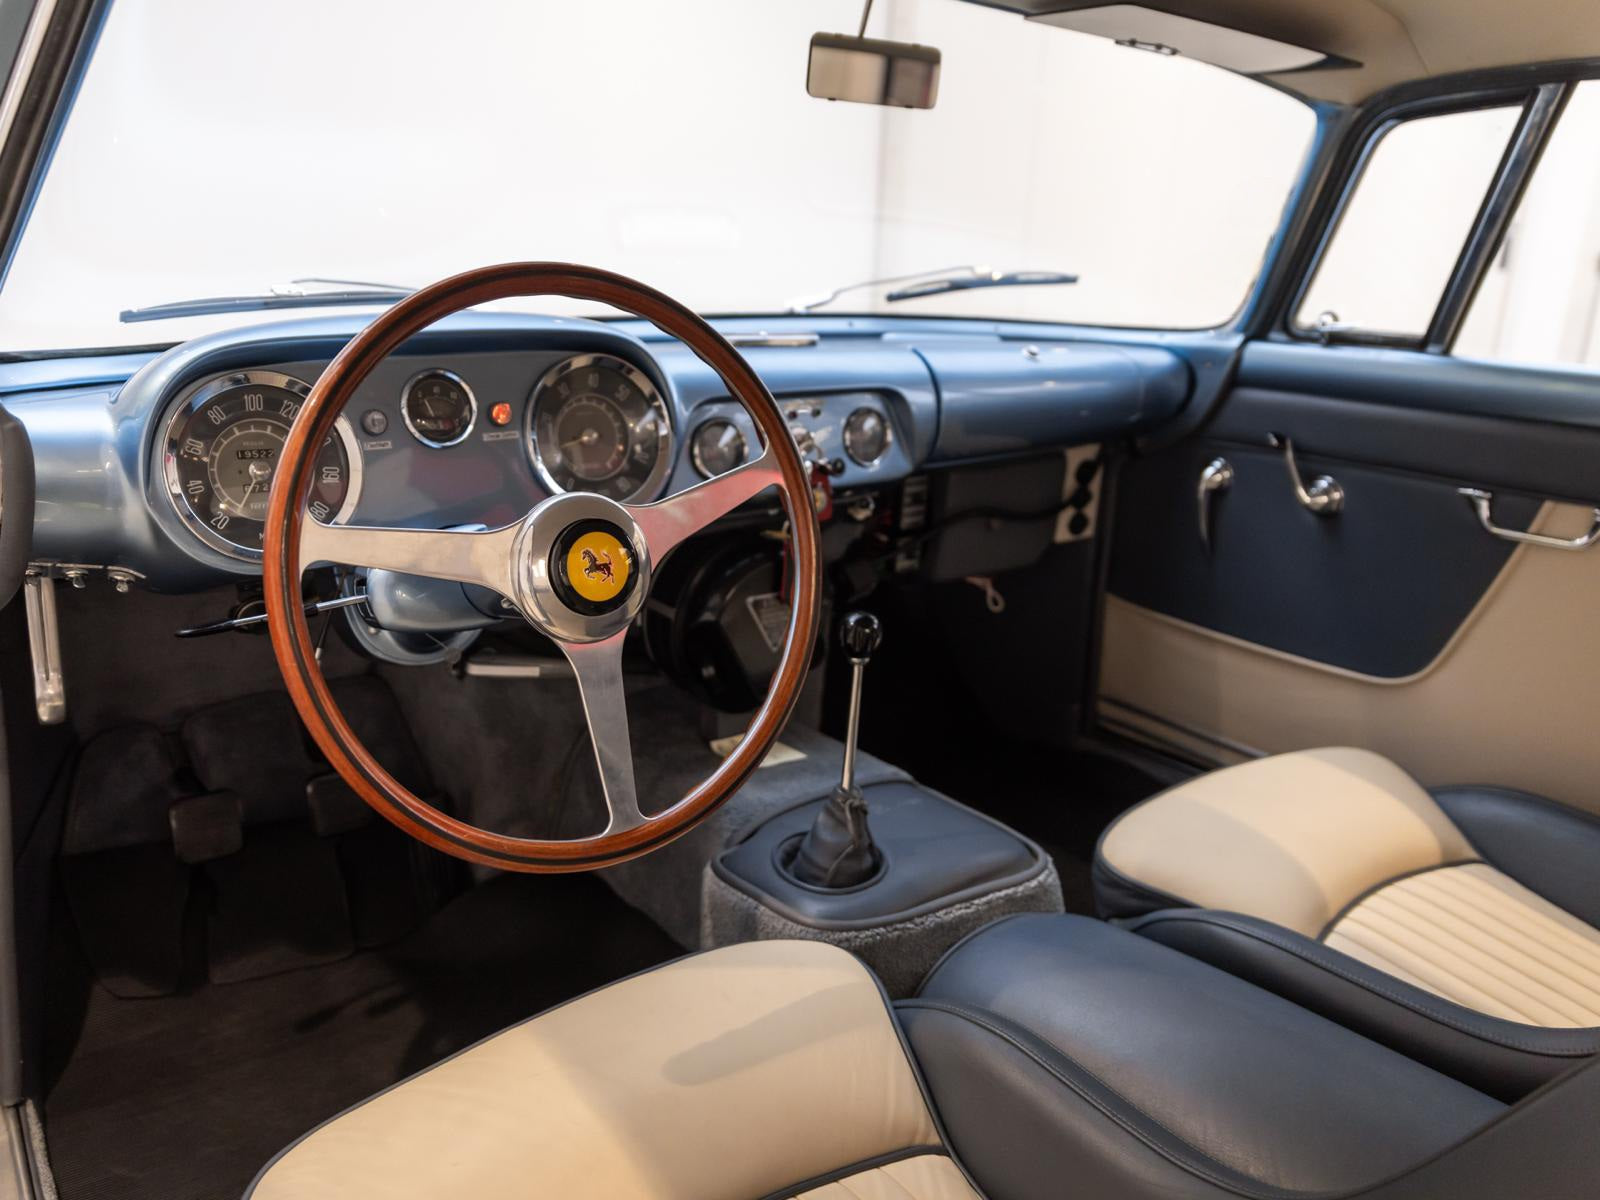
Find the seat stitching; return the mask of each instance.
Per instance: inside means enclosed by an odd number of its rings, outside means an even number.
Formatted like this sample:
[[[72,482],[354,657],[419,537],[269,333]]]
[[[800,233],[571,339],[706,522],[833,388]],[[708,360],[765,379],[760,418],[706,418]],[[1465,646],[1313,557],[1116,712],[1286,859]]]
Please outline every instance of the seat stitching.
[[[1359,960],[1388,974],[1412,987],[1428,990],[1420,978],[1412,973],[1405,967],[1389,958],[1380,951],[1368,944],[1362,947],[1367,957]],[[1350,953],[1337,946],[1331,940],[1323,944],[1330,950],[1341,953]],[[1343,939],[1356,942],[1348,933],[1340,935]]]
[[[1010,1031],[986,1019],[986,1014],[959,1004],[943,1001],[932,1002],[916,1000],[905,1006],[945,1012],[961,1017],[999,1037],[1035,1063],[1108,1118],[1173,1164],[1238,1194],[1274,1200],[1305,1194],[1267,1185],[1253,1186],[1248,1182],[1228,1178],[1202,1163],[1190,1162],[1150,1138],[1133,1123],[1083,1087]],[[1110,1085],[1072,1056],[1039,1035],[1028,1031],[1038,1040],[1168,1136],[1192,1149],[1195,1155],[1209,1159],[1209,1155]]]
[[[1508,929],[1516,929],[1505,906],[1511,906],[1511,912],[1522,916],[1528,927],[1526,932],[1553,935],[1564,944],[1600,959],[1600,943],[1567,928],[1549,914],[1529,904],[1522,896],[1511,890],[1497,887],[1488,879],[1477,876],[1467,876],[1439,890],[1466,907],[1488,918],[1497,920]],[[1486,902],[1485,892],[1501,898],[1501,907],[1490,907],[1494,901]],[[1562,953],[1556,945],[1548,945],[1553,952]],[[1579,959],[1571,959],[1577,965],[1583,965]],[[1583,969],[1594,971],[1590,966]]]
[[[1484,890],[1492,891],[1516,906],[1516,911],[1524,915],[1532,927],[1530,934],[1536,930],[1555,934],[1566,944],[1600,958],[1600,944],[1568,929],[1549,915],[1527,904],[1523,898],[1511,890],[1498,887],[1490,880],[1474,874],[1456,881],[1457,886],[1439,888],[1463,905],[1491,919],[1497,919],[1508,928],[1512,927],[1503,910],[1486,907],[1479,900]],[[1562,952],[1557,946],[1546,943],[1547,948],[1600,978],[1600,971]]]
[[[1565,973],[1560,965],[1533,954],[1534,949],[1547,950],[1562,962],[1593,976],[1600,985],[1600,971],[1575,958],[1560,947],[1545,941],[1537,941],[1552,925],[1542,913],[1526,912],[1529,927],[1520,934],[1503,914],[1475,902],[1470,894],[1458,894],[1440,887],[1445,898],[1439,899],[1414,888],[1389,898],[1398,907],[1405,907],[1399,896],[1416,904],[1425,904],[1500,944],[1580,986],[1586,986],[1582,980]],[[1451,904],[1457,904],[1489,922],[1499,922],[1498,932],[1451,908]],[[1600,947],[1586,946],[1587,950],[1600,957]],[[1524,948],[1520,941],[1533,941],[1533,949]],[[1514,905],[1518,898],[1506,894],[1507,901]],[[1587,989],[1594,993],[1595,984],[1587,984]]]
[[[1479,960],[1497,963],[1493,956],[1470,941],[1435,924],[1413,926],[1391,913],[1375,910],[1358,914],[1350,923],[1390,942],[1402,953],[1436,968],[1444,977],[1501,1003],[1509,1003],[1504,995],[1497,995],[1488,984],[1532,1002],[1536,1006],[1563,1018],[1573,1017],[1558,1000],[1570,999],[1554,988],[1548,988],[1548,995],[1531,989],[1534,982],[1526,970],[1515,971],[1517,979],[1503,977]],[[1443,961],[1428,955],[1422,947],[1432,947],[1451,958]],[[1387,927],[1397,929],[1401,937],[1386,931]],[[1511,965],[1501,958],[1496,965],[1507,967]],[[1583,1012],[1579,1006],[1580,1027]]]
[[[1584,971],[1589,969],[1552,947],[1534,941],[1531,949],[1519,945],[1505,936],[1453,911],[1445,904],[1431,897],[1414,892],[1387,897],[1386,902],[1409,914],[1425,918],[1429,915],[1416,909],[1415,905],[1425,905],[1483,935],[1492,944],[1505,947],[1508,953],[1496,956],[1489,947],[1478,944],[1435,923],[1429,926],[1441,934],[1455,938],[1464,946],[1482,957],[1497,961],[1500,966],[1509,968],[1536,982],[1552,994],[1569,1002],[1579,1010],[1580,1015],[1591,1023],[1600,1022],[1600,1014],[1583,997],[1570,994],[1548,980],[1539,978],[1534,971],[1517,965],[1516,958],[1524,959],[1550,974],[1586,990],[1592,997],[1597,989],[1563,970],[1561,966],[1539,957],[1533,949],[1548,948],[1561,959]],[[1475,908],[1487,919],[1494,920],[1494,913]],[[1559,1006],[1544,998],[1543,1003],[1560,1012]],[[1537,931],[1530,930],[1526,936],[1530,939],[1538,938]]]
[[[1399,993],[1335,963],[1326,962],[1307,953],[1305,949],[1265,931],[1220,918],[1231,914],[1219,913],[1211,916],[1187,915],[1188,909],[1178,913],[1155,916],[1144,921],[1140,927],[1162,923],[1192,922],[1210,925],[1278,948],[1317,969],[1328,973],[1364,990],[1392,1001],[1398,1005],[1476,1040],[1540,1056],[1570,1058],[1589,1057],[1600,1049],[1600,1036],[1592,1037],[1588,1045],[1580,1048],[1548,1047],[1511,1035],[1474,1029],[1457,1014],[1438,1010],[1424,999]],[[1330,947],[1322,947],[1354,962],[1360,961]],[[1600,1035],[1600,1030],[1573,1031],[1582,1032]]]
[[[890,1184],[901,1192],[909,1200],[918,1200],[916,1194],[905,1184],[898,1179],[890,1168],[892,1166],[903,1166],[916,1160],[908,1159],[892,1164],[887,1164],[876,1169],[878,1173]]]
[[[1433,969],[1436,979],[1428,988],[1460,1003],[1466,1003],[1447,993],[1446,988],[1471,991],[1525,1018],[1525,1023],[1544,1026],[1548,1023],[1505,997],[1496,995],[1474,985],[1449,965],[1430,955],[1419,946],[1402,942],[1374,924],[1373,919],[1399,925],[1402,933],[1413,936],[1417,942],[1448,954],[1450,949],[1424,934],[1381,914],[1366,913],[1346,920],[1348,924],[1370,936],[1379,938],[1410,956],[1416,963]],[[1544,1003],[1536,996],[1508,983],[1506,987],[1514,996],[1544,1007],[1558,1016],[1562,1015],[1560,1008]],[[1360,945],[1360,939],[1351,938],[1355,944]]]

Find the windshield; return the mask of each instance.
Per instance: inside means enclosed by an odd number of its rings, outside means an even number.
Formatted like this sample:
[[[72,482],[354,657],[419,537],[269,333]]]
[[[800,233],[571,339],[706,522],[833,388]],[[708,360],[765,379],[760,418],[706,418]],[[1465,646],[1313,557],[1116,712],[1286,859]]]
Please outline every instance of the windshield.
[[[952,288],[889,301],[890,287],[847,290],[814,311],[994,317],[1174,328],[1220,325],[1236,311],[1258,271],[1313,131],[1312,110],[1289,96],[1205,65],[1141,52],[960,0],[879,0],[868,33],[936,46],[945,54],[937,108],[915,111],[811,99],[804,86],[808,39],[818,30],[855,32],[860,0],[459,0],[449,5],[393,0],[275,0],[270,4],[142,0],[114,5],[0,298],[0,351],[150,345],[285,315],[285,309],[124,322],[123,312],[202,297],[254,296],[303,277],[417,286],[466,268],[509,259],[576,260],[631,274],[710,314],[781,312],[856,282],[959,267],[1078,276],[1071,285]],[[585,311],[548,298],[515,305],[534,312]]]

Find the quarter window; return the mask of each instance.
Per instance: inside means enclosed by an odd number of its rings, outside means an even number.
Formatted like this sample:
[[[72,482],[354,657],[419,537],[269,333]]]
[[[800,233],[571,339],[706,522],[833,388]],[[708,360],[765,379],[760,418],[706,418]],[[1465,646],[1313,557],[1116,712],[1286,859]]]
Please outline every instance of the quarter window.
[[[1420,117],[1396,124],[1380,135],[1297,312],[1296,325],[1305,330],[1334,329],[1417,339],[1425,334],[1521,114],[1520,105]]]
[[[1554,131],[1493,262],[1486,273],[1453,349],[1460,356],[1545,365],[1600,365],[1600,153],[1600,79],[1579,84]]]

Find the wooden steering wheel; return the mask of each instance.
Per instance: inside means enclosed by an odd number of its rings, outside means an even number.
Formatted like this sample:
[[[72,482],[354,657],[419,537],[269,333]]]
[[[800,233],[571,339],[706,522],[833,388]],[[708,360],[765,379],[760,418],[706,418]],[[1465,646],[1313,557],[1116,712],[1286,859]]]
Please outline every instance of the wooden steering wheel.
[[[404,831],[447,854],[492,866],[525,872],[572,872],[608,866],[647,853],[687,831],[725,802],[761,762],[795,705],[811,658],[819,612],[819,534],[805,469],[775,400],[737,351],[702,319],[670,297],[623,276],[583,266],[555,263],[512,263],[465,272],[416,292],[383,313],[348,344],[323,372],[292,424],[270,489],[263,564],[265,596],[272,647],[292,701],[331,765],[368,804]],[[596,301],[646,319],[687,346],[715,370],[761,431],[765,449],[754,461],[656,503],[633,506],[581,491],[552,495],[509,526],[478,532],[337,526],[306,518],[317,450],[367,375],[406,339],[453,312],[495,299],[553,295]],[[370,755],[339,710],[319,667],[303,610],[301,572],[315,563],[347,564],[482,585],[509,599],[525,619],[556,642],[575,670],[610,819],[603,833],[579,839],[543,840],[501,835],[457,820],[409,792]],[[743,739],[715,771],[665,811],[646,816],[638,804],[623,685],[622,650],[627,630],[647,597],[652,569],[675,545],[773,484],[779,488],[788,514],[793,564],[791,614],[777,671]]]

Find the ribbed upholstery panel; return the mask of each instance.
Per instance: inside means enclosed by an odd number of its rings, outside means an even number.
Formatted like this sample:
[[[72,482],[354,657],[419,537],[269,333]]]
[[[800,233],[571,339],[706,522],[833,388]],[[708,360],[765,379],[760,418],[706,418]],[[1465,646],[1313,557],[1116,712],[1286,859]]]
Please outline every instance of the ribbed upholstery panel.
[[[1600,931],[1562,910],[1486,863],[1471,863],[1427,871],[1401,879],[1372,893],[1339,919],[1323,939],[1327,945],[1416,986],[1489,1016],[1549,1028],[1600,1027]]]
[[[906,1159],[872,1168],[799,1194],[795,1200],[981,1200],[951,1159],[943,1155],[929,1154]]]

